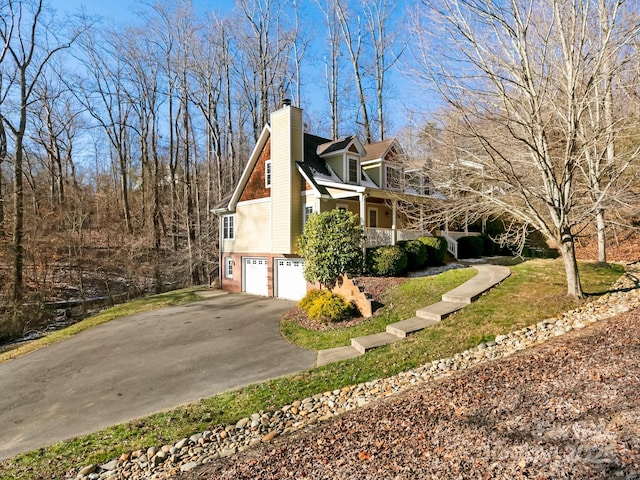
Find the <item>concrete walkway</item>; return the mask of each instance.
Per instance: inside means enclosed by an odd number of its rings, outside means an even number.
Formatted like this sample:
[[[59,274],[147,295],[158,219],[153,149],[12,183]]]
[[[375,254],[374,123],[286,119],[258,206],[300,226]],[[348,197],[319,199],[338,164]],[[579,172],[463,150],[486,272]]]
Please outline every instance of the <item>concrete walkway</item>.
[[[320,366],[360,356],[364,354],[369,350],[398,341],[410,334],[431,326],[471,303],[485,292],[506,279],[511,273],[508,267],[496,265],[485,264],[473,266],[479,271],[476,276],[442,296],[442,301],[417,310],[415,317],[388,325],[385,332],[370,335],[351,339],[351,346],[323,350],[319,350],[315,365]]]
[[[312,368],[316,357],[316,352],[303,350],[285,341],[279,333],[279,321],[282,315],[294,306],[294,302],[242,294],[224,294],[181,306],[166,308],[115,320],[9,362],[0,366],[0,460],[63,440],[194,401],[237,387]]]

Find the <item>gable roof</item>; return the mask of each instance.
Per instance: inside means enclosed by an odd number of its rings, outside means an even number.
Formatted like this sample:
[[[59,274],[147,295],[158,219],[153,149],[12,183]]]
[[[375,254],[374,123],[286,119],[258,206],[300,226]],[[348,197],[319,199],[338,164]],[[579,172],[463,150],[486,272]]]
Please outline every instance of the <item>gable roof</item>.
[[[239,181],[234,190],[228,205],[228,210],[234,210],[255,167],[260,157],[260,155],[269,138],[270,138],[271,130],[267,123],[263,129],[244,169]]]
[[[362,163],[375,160],[383,159],[394,146],[397,148],[399,147],[397,140],[395,138],[391,138],[383,141],[365,145],[364,146],[366,153],[361,159]]]
[[[369,162],[382,159],[394,148],[401,149],[396,139],[394,138],[371,144],[363,145],[356,136],[350,136],[343,139],[333,140],[307,133],[303,133],[303,160],[296,163],[297,170],[319,195],[329,195],[328,187],[356,191],[366,188],[380,189],[363,168],[361,170],[360,185],[350,184],[342,180],[326,161],[323,157],[348,150],[355,147],[359,153],[361,163]],[[219,207],[213,210],[217,213],[234,211],[250,177],[271,134],[271,127],[267,124],[263,129],[253,150],[237,185],[232,194],[224,199]],[[222,207],[223,202],[226,208]]]
[[[356,136],[353,135],[342,139],[331,141],[330,140],[318,146],[317,153],[319,156],[324,157],[330,154],[342,152],[347,150],[354,151],[360,155],[364,155],[366,152],[365,148]]]

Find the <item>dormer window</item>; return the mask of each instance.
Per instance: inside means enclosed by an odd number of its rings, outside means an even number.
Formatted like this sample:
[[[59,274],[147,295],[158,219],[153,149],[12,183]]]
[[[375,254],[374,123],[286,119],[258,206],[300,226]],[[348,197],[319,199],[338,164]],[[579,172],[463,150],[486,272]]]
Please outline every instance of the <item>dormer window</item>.
[[[269,160],[265,162],[265,185],[266,189],[271,187],[272,179],[272,164],[271,160]]]
[[[398,168],[387,165],[385,168],[385,175],[386,179],[385,184],[385,188],[391,190],[398,190],[402,189],[402,169]]]
[[[359,162],[357,158],[349,157],[347,159],[347,182],[353,184],[359,184],[359,180],[360,174]]]

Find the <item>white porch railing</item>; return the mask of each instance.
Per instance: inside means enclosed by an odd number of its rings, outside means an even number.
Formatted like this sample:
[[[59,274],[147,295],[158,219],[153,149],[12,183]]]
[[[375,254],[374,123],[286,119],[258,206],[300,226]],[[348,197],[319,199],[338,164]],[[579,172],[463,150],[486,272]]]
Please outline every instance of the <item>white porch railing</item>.
[[[478,232],[458,232],[441,230],[440,234],[447,242],[447,250],[454,258],[458,259],[458,239],[467,236],[479,236],[482,234]]]
[[[447,242],[447,250],[453,257],[457,259],[458,257],[458,242],[453,237],[448,234],[448,232],[441,231],[441,235]]]
[[[384,228],[365,228],[365,244],[367,248],[379,246],[386,246],[395,244],[397,241],[408,240],[413,240],[425,236],[431,236],[430,232],[423,232],[419,231]],[[395,241],[394,238],[394,231],[395,233]]]

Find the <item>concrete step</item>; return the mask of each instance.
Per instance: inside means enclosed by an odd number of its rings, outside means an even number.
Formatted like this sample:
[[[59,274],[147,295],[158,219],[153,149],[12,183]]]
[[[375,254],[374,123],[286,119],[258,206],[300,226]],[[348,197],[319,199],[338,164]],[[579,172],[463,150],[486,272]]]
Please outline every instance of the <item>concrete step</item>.
[[[477,265],[473,267],[479,272],[475,277],[469,280],[458,287],[446,293],[442,297],[442,301],[470,304],[485,292],[504,280],[510,275],[510,270],[508,267],[496,265]]]
[[[352,347],[362,354],[367,353],[365,352],[377,347],[389,344],[399,340],[399,337],[385,332],[374,334],[350,339]]]
[[[360,356],[361,354],[360,352],[351,346],[344,347],[339,347],[330,349],[320,350],[318,352],[316,362],[316,366],[321,366],[336,362],[353,358]]]
[[[401,338],[405,338],[409,334],[421,330],[438,322],[437,320],[421,318],[419,317],[414,317],[409,319],[391,324],[386,326],[386,332]]]
[[[440,321],[456,311],[461,309],[468,304],[465,302],[456,302],[442,301],[423,308],[416,311],[416,316],[424,319],[436,321]]]

